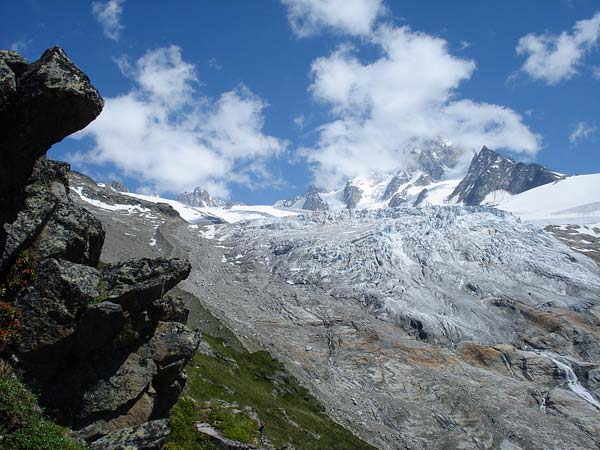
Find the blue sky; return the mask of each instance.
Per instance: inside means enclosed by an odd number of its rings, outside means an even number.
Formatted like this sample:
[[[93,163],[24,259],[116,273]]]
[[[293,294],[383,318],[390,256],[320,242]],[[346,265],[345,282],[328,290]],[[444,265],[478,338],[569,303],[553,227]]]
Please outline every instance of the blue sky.
[[[600,173],[600,5],[594,0],[502,1],[283,0],[175,2],[116,0],[94,2],[25,0],[0,2],[0,17],[6,18],[0,33],[0,47],[16,49],[33,61],[51,45],[60,45],[89,76],[108,103],[100,119],[75,139],[69,137],[51,149],[50,157],[70,161],[74,167],[100,180],[121,179],[132,189],[172,195],[197,185],[248,203],[266,203],[300,194],[312,181],[326,188],[368,171],[391,170],[411,165],[399,149],[442,134],[469,153],[487,144],[524,161],[535,161],[565,173]]]

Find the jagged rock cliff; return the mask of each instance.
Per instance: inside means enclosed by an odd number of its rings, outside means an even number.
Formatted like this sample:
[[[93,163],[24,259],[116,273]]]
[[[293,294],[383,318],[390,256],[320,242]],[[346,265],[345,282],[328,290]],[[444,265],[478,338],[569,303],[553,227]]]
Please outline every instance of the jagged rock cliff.
[[[529,164],[519,163],[484,146],[480,152],[473,158],[467,174],[456,188],[450,197],[455,198],[457,202],[470,206],[481,205],[488,195],[500,191],[505,191],[511,194],[517,194],[560,179],[564,177],[538,164]]]
[[[37,394],[40,405],[58,422],[79,431],[79,436],[90,442],[112,432],[167,417],[185,383],[184,366],[198,346],[200,336],[183,325],[188,314],[182,302],[169,297],[167,292],[190,273],[190,262],[177,259],[135,259],[109,264],[100,264],[100,257],[105,236],[101,223],[90,213],[69,199],[68,164],[47,160],[44,155],[51,145],[85,126],[100,113],[104,102],[87,77],[68,58],[63,50],[55,47],[45,52],[39,60],[30,64],[14,52],[0,51],[0,114],[3,124],[0,140],[0,197],[2,216],[0,251],[0,283],[11,287],[3,291],[3,300],[22,313],[22,325],[18,343],[3,348],[2,358],[10,361],[27,385]],[[14,268],[17,258],[28,260],[30,280],[14,286]],[[162,425],[163,436],[154,436],[154,441],[166,438]]]

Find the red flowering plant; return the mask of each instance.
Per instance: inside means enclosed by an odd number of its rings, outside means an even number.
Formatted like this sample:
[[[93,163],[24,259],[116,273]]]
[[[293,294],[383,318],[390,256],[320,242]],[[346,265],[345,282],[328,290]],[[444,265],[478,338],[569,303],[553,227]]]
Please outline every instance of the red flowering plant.
[[[18,342],[22,325],[22,321],[21,312],[10,303],[21,289],[25,288],[32,284],[35,280],[35,272],[26,252],[22,252],[6,275],[4,284],[0,284],[0,351],[2,351],[7,347]]]
[[[18,342],[22,325],[21,318],[21,313],[9,303],[0,300],[0,351],[4,350],[6,347]]]
[[[26,252],[22,252],[13,265],[8,275],[6,285],[7,291],[6,293],[9,297],[17,293],[21,288],[26,287],[33,283],[35,280],[35,273],[27,253]]]

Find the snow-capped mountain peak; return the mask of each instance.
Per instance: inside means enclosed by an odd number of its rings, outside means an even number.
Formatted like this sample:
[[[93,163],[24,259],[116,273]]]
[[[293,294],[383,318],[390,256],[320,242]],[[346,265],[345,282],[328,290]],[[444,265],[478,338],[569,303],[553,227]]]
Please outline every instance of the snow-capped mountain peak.
[[[410,168],[394,169],[384,173],[372,173],[355,177],[347,181],[344,186],[328,192],[309,189],[306,193],[291,200],[278,201],[275,206],[293,209],[316,210],[337,209],[368,209],[385,207],[414,206],[424,203],[439,205],[444,204],[446,199],[458,184],[460,180],[451,180],[448,175],[455,176],[462,152],[455,148],[449,140],[441,138],[429,140],[421,146],[402,151],[413,162]]]
[[[205,189],[197,186],[192,192],[187,192],[180,194],[177,198],[178,201],[186,205],[194,207],[227,207],[232,205],[233,203],[223,199],[211,196],[209,192]]]

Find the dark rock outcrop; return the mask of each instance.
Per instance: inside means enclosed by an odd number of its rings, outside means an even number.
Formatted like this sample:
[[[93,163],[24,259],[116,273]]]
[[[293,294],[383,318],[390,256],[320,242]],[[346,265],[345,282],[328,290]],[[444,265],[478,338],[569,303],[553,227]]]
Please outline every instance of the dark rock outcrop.
[[[419,194],[413,204],[413,207],[417,207],[421,205],[426,198],[427,196],[428,191],[427,189],[423,189]]]
[[[120,304],[125,311],[137,312],[148,308],[154,300],[160,298],[178,283],[189,275],[191,267],[188,261],[161,258],[153,259],[144,258],[130,260],[120,263],[107,265],[103,271],[103,279],[105,283],[106,299],[114,303]]]
[[[56,416],[59,421],[74,428],[94,427],[93,437],[124,427],[138,425],[146,421],[166,416],[185,385],[184,366],[194,353],[200,336],[174,320],[187,318],[187,311],[181,302],[170,303],[163,295],[189,273],[190,267],[187,261],[159,259],[134,259],[118,264],[106,266],[102,272],[86,265],[50,258],[37,263],[38,276],[35,284],[19,292],[14,303],[21,309],[25,325],[21,341],[15,352],[24,377],[39,393],[39,402]]]
[[[60,201],[34,243],[30,248],[31,255],[38,259],[51,258],[62,258],[75,263],[93,266],[98,265],[104,239],[104,232],[100,223],[93,215],[86,210],[70,202]]]
[[[449,198],[456,198],[457,202],[470,206],[480,205],[487,195],[495,191],[503,190],[513,194],[517,194],[533,188],[559,180],[562,176],[538,164],[529,164],[519,163],[484,146],[480,152],[473,158],[467,174]]]
[[[391,198],[398,190],[402,185],[410,181],[410,175],[406,172],[400,172],[394,176],[386,188],[382,197],[382,200],[387,200]]]
[[[134,429],[122,434],[147,445],[139,448],[156,448],[167,434],[165,422],[154,421],[166,417],[185,385],[184,366],[198,347],[200,336],[182,325],[189,314],[182,301],[166,296],[167,292],[188,275],[191,268],[189,262],[177,259],[131,259],[125,262],[98,266],[105,235],[99,220],[69,197],[68,164],[46,160],[44,154],[52,144],[89,123],[100,112],[103,102],[84,74],[71,63],[61,49],[53,48],[44,53],[40,60],[30,65],[13,52],[0,52],[0,116],[6,125],[0,135],[0,200],[2,204],[3,238],[0,242],[0,275],[7,277],[16,258],[26,250],[34,276],[31,281],[12,288],[5,298],[21,311],[23,324],[18,345],[4,349],[3,358],[12,361],[23,379],[38,396],[39,403],[54,420],[79,431],[81,436],[90,442],[127,426]]]
[[[347,209],[355,209],[362,197],[362,191],[359,187],[352,184],[348,182],[345,187],[343,193],[343,199],[346,205]]]
[[[120,182],[116,180],[112,180],[109,184],[109,186],[115,190],[115,191],[127,193],[129,191],[128,190],[125,185],[124,185]]]
[[[438,138],[425,142],[418,151],[418,167],[431,177],[432,180],[437,181],[441,179],[448,167],[452,167],[456,166],[458,150],[442,139]]]
[[[318,190],[314,186],[310,186],[304,196],[305,200],[302,209],[306,210],[315,211],[324,211],[329,209],[327,202],[322,199],[320,195]]]
[[[390,200],[387,205],[392,208],[395,208],[403,206],[406,204],[406,194],[404,193],[396,193]]]
[[[98,92],[91,84],[88,77],[76,66],[70,60],[62,49],[55,47],[46,51],[39,60],[31,64],[14,52],[0,50],[0,121],[2,128],[0,135],[0,153],[2,157],[2,163],[0,167],[0,220],[2,224],[12,221],[22,202],[25,181],[31,176],[34,163],[54,144],[70,134],[83,128],[99,114],[103,106],[103,101]]]

